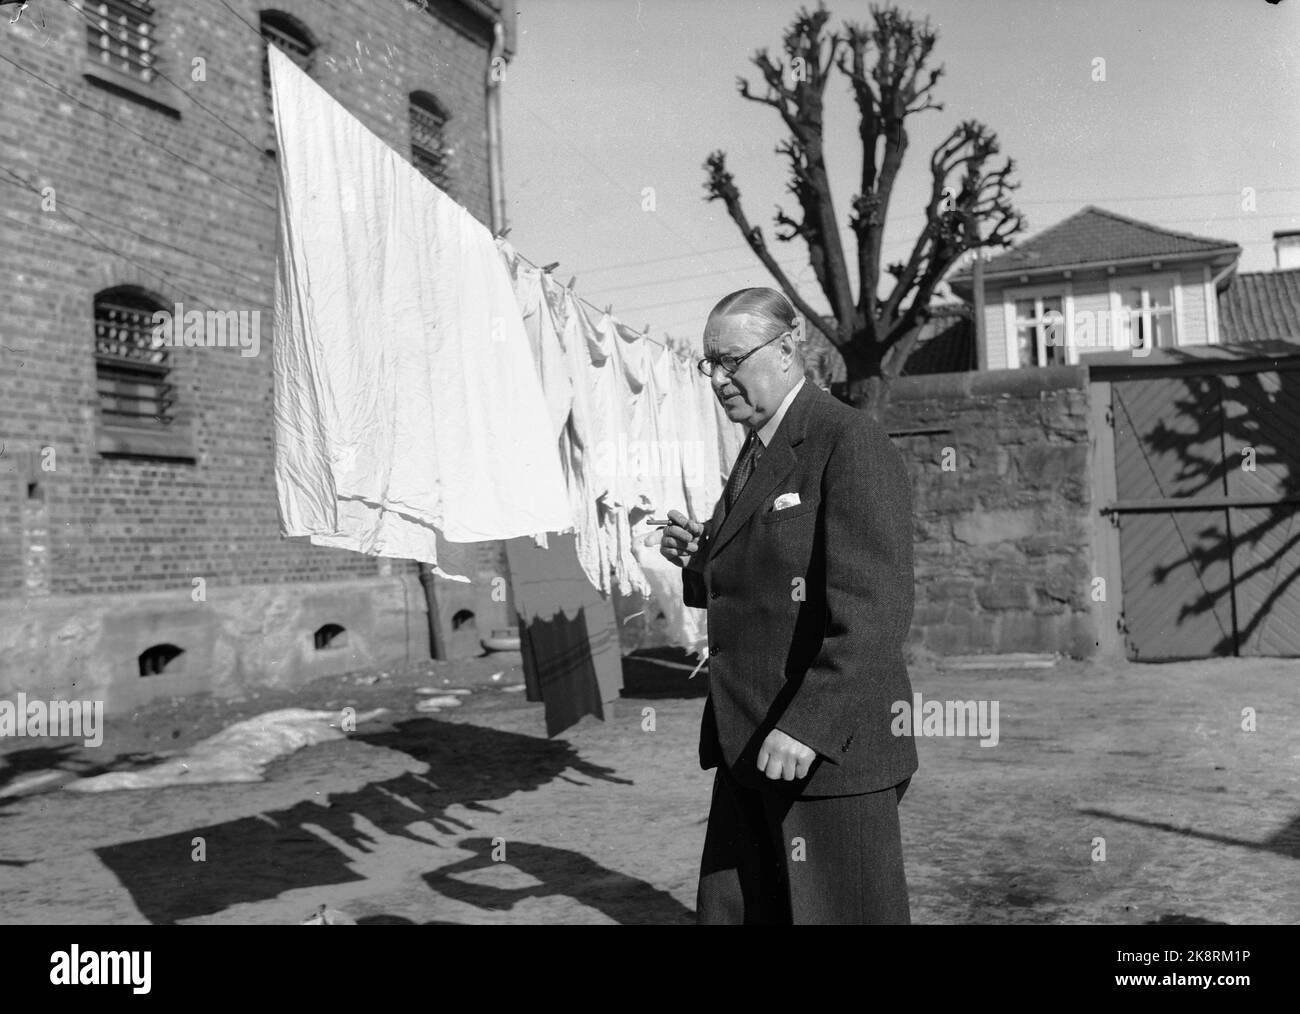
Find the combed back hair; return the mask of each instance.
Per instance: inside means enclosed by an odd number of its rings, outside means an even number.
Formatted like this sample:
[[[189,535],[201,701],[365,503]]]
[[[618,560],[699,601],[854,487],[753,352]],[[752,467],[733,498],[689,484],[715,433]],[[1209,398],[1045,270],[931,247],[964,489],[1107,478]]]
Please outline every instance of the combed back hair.
[[[793,331],[796,344],[803,339],[802,319],[787,296],[781,292],[768,287],[752,287],[735,291],[724,297],[711,311],[710,319],[727,315],[749,315],[758,322],[759,340],[766,341],[786,331]]]

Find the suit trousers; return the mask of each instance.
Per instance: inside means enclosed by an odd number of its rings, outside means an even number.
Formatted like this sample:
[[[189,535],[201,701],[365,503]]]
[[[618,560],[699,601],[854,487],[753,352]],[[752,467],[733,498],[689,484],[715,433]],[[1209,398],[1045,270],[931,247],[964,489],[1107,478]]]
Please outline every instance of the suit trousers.
[[[757,790],[740,785],[723,763],[716,771],[697,894],[697,925],[778,924],[910,924],[910,914],[897,807],[911,779],[882,791],[844,796],[799,798],[785,781]]]

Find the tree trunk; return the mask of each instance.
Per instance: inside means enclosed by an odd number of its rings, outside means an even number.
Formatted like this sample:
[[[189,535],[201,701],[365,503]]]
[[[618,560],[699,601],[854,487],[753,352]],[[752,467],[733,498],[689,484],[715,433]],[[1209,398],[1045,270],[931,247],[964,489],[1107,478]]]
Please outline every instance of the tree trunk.
[[[878,423],[883,425],[890,383],[894,378],[890,368],[893,365],[874,342],[870,343],[864,338],[859,338],[840,349],[845,363],[848,401],[853,407],[866,412]]]
[[[883,426],[888,403],[889,389],[892,378],[877,373],[877,375],[848,379],[848,395],[850,403],[856,408],[867,413],[875,421]]]

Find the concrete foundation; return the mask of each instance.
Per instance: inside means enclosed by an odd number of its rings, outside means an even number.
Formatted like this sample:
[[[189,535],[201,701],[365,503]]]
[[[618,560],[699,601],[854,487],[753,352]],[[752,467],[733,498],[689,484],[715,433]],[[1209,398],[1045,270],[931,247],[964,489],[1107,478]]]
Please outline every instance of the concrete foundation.
[[[0,602],[0,696],[11,698],[21,690],[31,698],[103,700],[107,712],[123,712],[154,698],[206,691],[229,696],[252,688],[296,686],[319,677],[376,665],[393,664],[430,657],[424,593],[415,574],[340,581],[204,588],[205,601],[193,601],[198,590],[34,598],[23,602]],[[182,653],[163,663],[177,648]]]

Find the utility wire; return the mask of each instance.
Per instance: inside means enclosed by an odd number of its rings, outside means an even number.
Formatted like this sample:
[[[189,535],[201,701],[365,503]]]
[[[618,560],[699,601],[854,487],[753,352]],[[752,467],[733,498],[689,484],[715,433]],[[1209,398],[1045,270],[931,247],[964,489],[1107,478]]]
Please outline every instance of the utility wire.
[[[192,258],[209,267],[236,275],[256,285],[264,285],[266,281],[233,268],[219,266],[196,256],[192,251],[166,242],[148,234],[139,232],[121,224],[72,204],[58,197],[55,204],[65,206],[89,218],[100,222],[110,227],[130,234],[148,242],[152,245],[169,249]],[[14,186],[29,190],[39,196],[43,196],[42,191],[34,185],[18,176],[14,171],[0,166],[0,170],[11,176],[12,180],[0,180]]]
[[[0,59],[86,109],[97,114],[122,129],[142,139],[152,147],[157,149],[180,162],[200,171],[210,178],[271,211],[276,210],[274,205],[269,203],[262,198],[221,177],[205,167],[167,148],[125,122],[86,102],[40,75],[32,71],[0,53]]]
[[[181,87],[155,65],[150,67],[151,72],[166,82],[227,129],[239,137],[263,158],[269,157],[264,147],[254,142],[210,108],[200,101],[188,90]],[[71,0],[62,0],[68,7],[78,13],[96,31],[107,34],[107,30]]]
[[[161,280],[173,289],[179,289],[173,276],[155,269],[150,268],[112,248],[84,225],[59,212],[67,221],[90,237],[93,244],[102,251],[114,257],[118,257],[126,261],[141,271]],[[4,219],[10,222],[27,228],[43,236],[49,236],[48,231],[33,223],[5,215]],[[182,301],[195,303],[215,312],[217,308],[202,300],[187,298]]]
[[[669,346],[650,337],[649,329],[642,336],[645,340],[661,347],[683,360],[690,361],[689,357]],[[601,315],[608,315],[613,319],[612,307],[608,310],[601,308],[588,300],[573,293],[575,299]],[[538,270],[545,270],[516,250],[515,255],[525,263]]]

